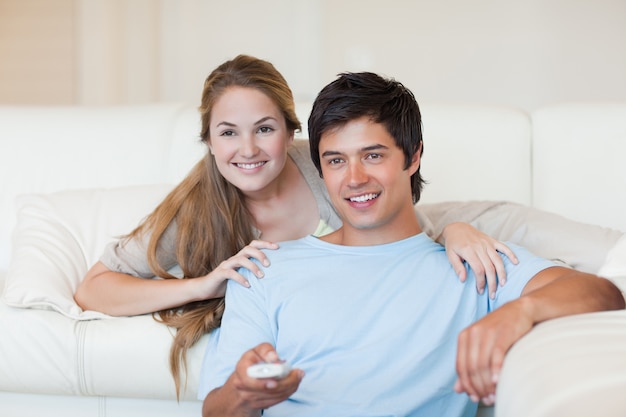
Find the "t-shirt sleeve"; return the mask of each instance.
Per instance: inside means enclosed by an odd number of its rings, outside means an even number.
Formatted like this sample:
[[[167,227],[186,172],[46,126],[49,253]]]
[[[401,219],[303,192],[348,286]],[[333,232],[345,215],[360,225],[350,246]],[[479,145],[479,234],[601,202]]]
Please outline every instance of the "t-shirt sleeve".
[[[130,239],[123,238],[108,244],[99,260],[109,269],[113,271],[144,278],[150,278],[154,277],[154,273],[150,269],[147,258],[147,250],[150,234],[144,234],[143,236]],[[177,267],[176,250],[175,248],[177,229],[174,222],[166,229],[157,249],[157,258],[161,266],[175,275],[179,272],[172,268]]]
[[[218,387],[222,386],[234,370],[243,353],[263,342],[268,342],[275,346],[275,330],[270,325],[266,308],[263,287],[259,281],[248,270],[240,269],[240,273],[250,282],[251,288],[246,288],[232,280],[228,282],[225,299],[226,306],[219,331],[212,333],[206,348],[201,371],[198,392],[198,399],[203,400],[209,392]]]
[[[516,299],[520,297],[524,288],[533,277],[538,273],[543,270],[557,265],[552,261],[538,257],[532,254],[525,248],[506,242],[506,244],[516,255],[519,261],[517,265],[513,264],[505,255],[501,255],[506,269],[507,279],[505,286],[498,287],[495,299],[489,301],[489,311],[492,311],[506,303]]]

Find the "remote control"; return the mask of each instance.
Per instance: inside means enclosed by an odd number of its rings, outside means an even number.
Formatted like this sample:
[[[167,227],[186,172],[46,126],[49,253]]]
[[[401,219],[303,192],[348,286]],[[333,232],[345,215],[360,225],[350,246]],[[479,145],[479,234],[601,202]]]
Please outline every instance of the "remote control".
[[[248,376],[254,378],[260,379],[265,378],[275,378],[280,379],[286,377],[289,373],[291,369],[289,365],[283,362],[284,363],[258,363],[247,368],[247,372]]]

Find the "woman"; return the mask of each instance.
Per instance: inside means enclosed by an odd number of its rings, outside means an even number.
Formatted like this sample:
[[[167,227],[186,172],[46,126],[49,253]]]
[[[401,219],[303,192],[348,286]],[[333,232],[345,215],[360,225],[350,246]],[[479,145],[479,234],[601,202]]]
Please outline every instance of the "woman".
[[[300,128],[291,91],[281,74],[268,62],[247,56],[239,56],[215,69],[205,81],[200,109],[202,122],[201,139],[208,147],[207,154],[190,173],[140,225],[124,239],[109,245],[101,259],[88,272],[75,295],[76,302],[84,309],[96,310],[112,315],[134,315],[158,312],[161,321],[177,329],[170,356],[170,366],[179,392],[181,364],[184,370],[187,349],[204,334],[219,327],[224,306],[223,297],[227,278],[248,285],[236,269],[243,267],[262,277],[262,271],[250,258],[267,265],[267,258],[260,249],[277,249],[275,242],[299,238],[308,234],[323,235],[340,226],[340,221],[333,209],[323,184],[310,159],[307,141],[294,141],[294,132]],[[461,258],[467,260],[478,275],[490,279],[490,289],[495,286],[495,272],[502,272],[502,262],[497,250],[516,261],[508,247],[466,225],[456,224],[446,229],[440,239],[446,238],[451,260],[457,271],[466,271],[461,265]],[[180,269],[179,274],[171,272],[177,265]],[[142,279],[156,276],[164,279]]]

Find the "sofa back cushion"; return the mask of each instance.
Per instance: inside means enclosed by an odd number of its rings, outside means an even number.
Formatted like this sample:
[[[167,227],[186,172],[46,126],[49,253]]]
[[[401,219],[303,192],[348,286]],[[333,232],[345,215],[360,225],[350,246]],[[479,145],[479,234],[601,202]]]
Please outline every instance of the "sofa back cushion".
[[[57,192],[61,190],[169,183],[178,182],[204,153],[205,146],[198,141],[199,127],[199,115],[193,106],[178,104],[152,104],[148,105],[100,107],[77,106],[59,107],[0,107],[0,270],[7,270],[10,250],[10,235],[16,221],[15,198],[20,194]]]
[[[558,213],[572,219],[626,231],[626,198],[624,194],[626,187],[626,104],[566,104],[543,108],[533,114],[533,203],[536,208]]]
[[[424,151],[421,162],[421,172],[427,183],[422,194],[422,202],[429,203],[448,201],[489,200],[506,201],[524,204],[531,204],[531,168],[530,161],[531,149],[530,122],[528,116],[519,110],[481,105],[442,105],[427,103],[421,105],[423,128]]]

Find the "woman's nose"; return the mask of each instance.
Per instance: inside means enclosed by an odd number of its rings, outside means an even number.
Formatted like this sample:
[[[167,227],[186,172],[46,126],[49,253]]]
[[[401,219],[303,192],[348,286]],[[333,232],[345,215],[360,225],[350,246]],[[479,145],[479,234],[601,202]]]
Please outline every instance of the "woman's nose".
[[[254,138],[247,137],[242,139],[240,147],[239,152],[243,157],[250,158],[255,156],[258,152],[258,147]]]

